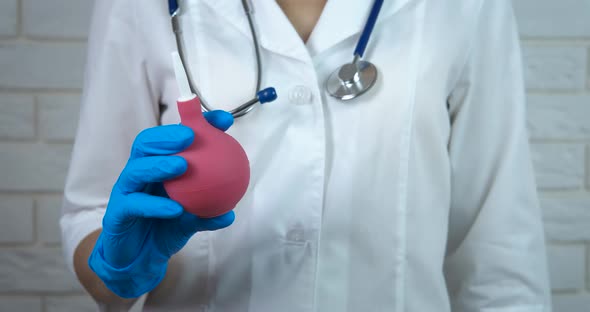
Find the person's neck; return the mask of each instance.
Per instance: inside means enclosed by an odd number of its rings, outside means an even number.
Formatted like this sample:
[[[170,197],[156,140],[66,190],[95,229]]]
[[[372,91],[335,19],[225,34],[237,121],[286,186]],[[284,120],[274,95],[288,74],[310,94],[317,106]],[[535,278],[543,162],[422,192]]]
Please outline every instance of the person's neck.
[[[321,15],[327,1],[328,0],[276,0],[276,1],[288,18],[304,42],[307,42]]]

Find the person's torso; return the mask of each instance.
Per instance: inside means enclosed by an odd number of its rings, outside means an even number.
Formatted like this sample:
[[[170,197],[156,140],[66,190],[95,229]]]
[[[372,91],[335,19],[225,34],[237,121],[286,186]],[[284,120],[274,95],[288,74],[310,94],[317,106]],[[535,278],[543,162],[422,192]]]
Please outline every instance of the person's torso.
[[[181,266],[176,289],[152,293],[146,301],[145,311],[285,311],[450,311],[442,269],[447,241],[450,195],[450,172],[447,146],[450,133],[450,124],[446,101],[463,65],[469,30],[465,29],[476,1],[395,0],[385,2],[364,57],[378,67],[377,84],[364,95],[347,102],[332,98],[325,90],[326,79],[339,66],[352,60],[353,51],[373,1],[329,1],[308,42],[304,44],[274,1],[253,1],[255,21],[261,46],[262,87],[274,86],[279,98],[274,102],[259,106],[246,116],[239,118],[228,132],[242,144],[250,160],[251,178],[249,190],[236,209],[236,222],[223,231],[197,234],[175,258]],[[239,1],[185,1],[185,11],[181,20],[185,34],[191,74],[204,98],[215,108],[229,110],[254,96],[256,76],[256,61],[249,29]],[[177,91],[172,79],[172,66],[167,64],[173,40],[171,31],[152,70],[171,78],[162,88],[162,101],[167,107],[161,117],[162,124],[179,123],[175,102]],[[165,1],[157,7],[165,11]]]

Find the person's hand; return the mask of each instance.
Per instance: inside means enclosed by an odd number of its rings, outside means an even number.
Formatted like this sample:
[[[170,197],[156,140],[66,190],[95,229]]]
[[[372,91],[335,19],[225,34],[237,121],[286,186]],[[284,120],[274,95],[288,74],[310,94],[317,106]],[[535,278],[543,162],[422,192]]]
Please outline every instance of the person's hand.
[[[158,285],[164,277],[170,257],[182,249],[188,241],[196,232],[222,229],[232,224],[235,218],[233,211],[215,218],[202,219],[184,211],[182,206],[168,197],[161,182],[182,175],[187,170],[187,164],[183,157],[172,155],[186,149],[192,142],[195,136],[190,128],[180,125],[169,125],[146,129],[137,136],[133,144],[129,160],[113,188],[104,218],[102,231],[88,260],[89,265],[111,291],[123,298],[136,298],[150,291]],[[204,114],[205,118],[214,126],[223,131],[227,130],[233,123],[232,115],[223,111],[212,111]]]

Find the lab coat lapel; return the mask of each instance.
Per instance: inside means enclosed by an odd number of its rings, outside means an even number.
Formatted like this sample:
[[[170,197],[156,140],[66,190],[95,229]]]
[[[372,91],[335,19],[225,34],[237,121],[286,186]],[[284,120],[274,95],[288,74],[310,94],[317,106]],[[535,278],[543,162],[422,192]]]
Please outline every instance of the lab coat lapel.
[[[284,13],[275,1],[261,0],[253,0],[252,3],[254,14],[254,22],[261,48],[296,59],[303,61],[309,61],[309,55],[302,41]],[[235,0],[219,0],[211,1],[207,0],[202,2],[208,6],[227,23],[235,28],[248,38],[252,38],[247,18],[242,6],[241,1]],[[226,27],[221,25],[218,27]]]
[[[352,36],[357,40],[365,25],[368,16],[374,2],[373,0],[328,0],[320,19],[307,43],[309,53],[313,56],[317,55]],[[396,13],[409,3],[416,0],[385,0],[377,21],[377,25],[392,15]],[[350,52],[352,62],[353,51]]]
[[[314,56],[332,47],[342,41],[361,33],[374,0],[328,0],[326,5],[311,36],[305,45],[284,13],[275,1],[267,0],[252,0],[255,26],[258,33],[260,46],[266,50],[306,62],[310,62],[310,56]],[[201,1],[213,10],[228,23],[246,36],[251,37],[247,19],[240,1],[234,0],[222,0],[210,1]],[[410,3],[417,0],[385,0],[377,22],[378,24]]]

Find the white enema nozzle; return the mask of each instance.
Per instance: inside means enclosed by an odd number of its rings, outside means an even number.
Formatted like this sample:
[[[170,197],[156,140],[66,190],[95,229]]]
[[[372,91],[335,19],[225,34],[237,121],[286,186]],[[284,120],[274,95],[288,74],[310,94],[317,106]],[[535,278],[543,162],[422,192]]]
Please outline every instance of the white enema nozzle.
[[[172,54],[173,63],[175,76],[176,78],[180,93],[179,101],[187,101],[193,99],[196,95],[192,93],[188,80],[187,74],[181,58],[178,52],[174,51]]]

